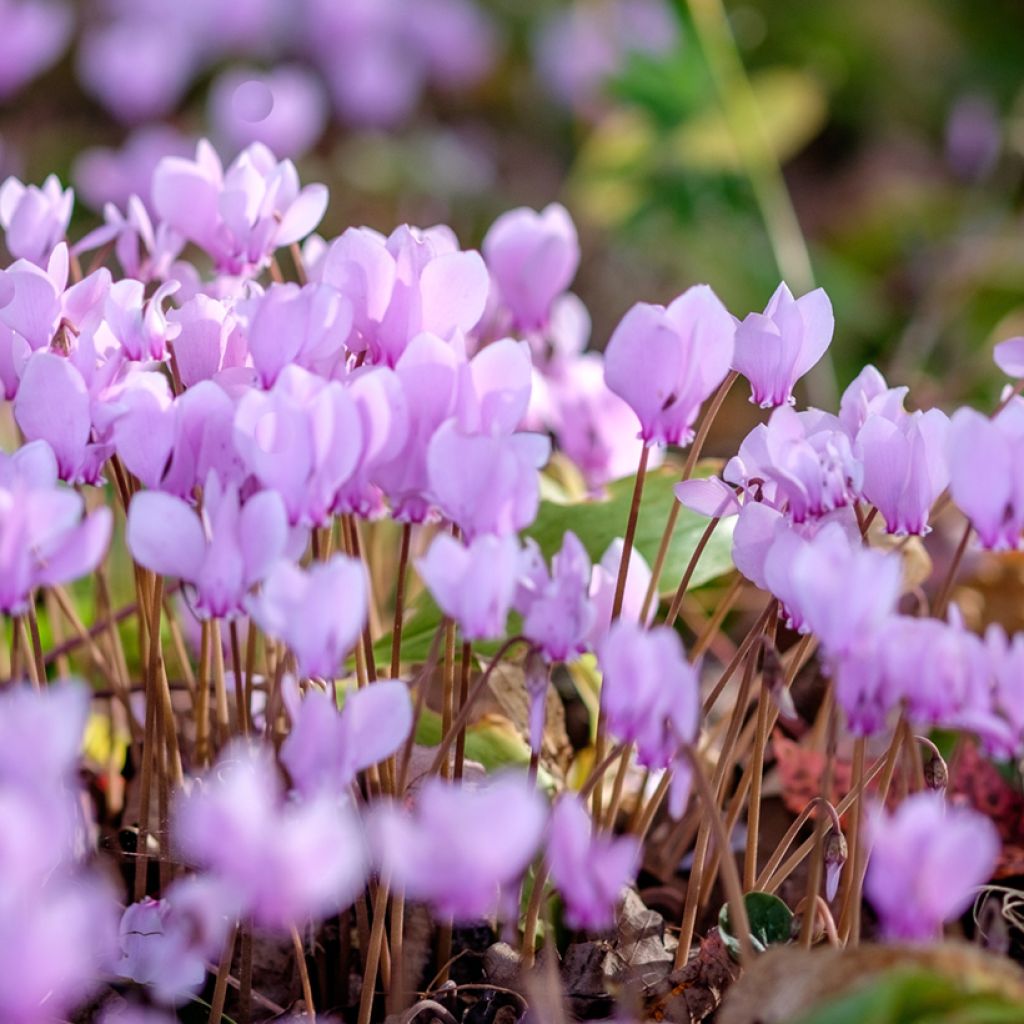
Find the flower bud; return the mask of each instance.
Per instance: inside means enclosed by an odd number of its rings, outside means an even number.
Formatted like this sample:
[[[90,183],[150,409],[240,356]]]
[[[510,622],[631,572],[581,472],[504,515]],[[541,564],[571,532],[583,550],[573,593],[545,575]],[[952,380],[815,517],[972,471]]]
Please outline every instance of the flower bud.
[[[830,902],[834,899],[837,893],[843,867],[848,859],[848,845],[844,834],[834,828],[829,834],[825,842],[824,853],[824,860],[826,871],[826,898]]]

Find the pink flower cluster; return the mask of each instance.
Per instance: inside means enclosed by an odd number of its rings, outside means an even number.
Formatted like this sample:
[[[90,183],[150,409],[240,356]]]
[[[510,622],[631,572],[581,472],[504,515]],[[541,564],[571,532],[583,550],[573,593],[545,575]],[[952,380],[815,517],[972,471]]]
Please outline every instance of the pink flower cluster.
[[[0,1009],[19,1024],[65,1009],[87,992],[94,959],[170,1006],[193,995],[239,921],[280,934],[348,909],[372,879],[427,905],[439,919],[516,918],[518,895],[531,865],[546,870],[575,929],[605,928],[641,860],[638,840],[618,836],[569,792],[549,806],[533,775],[419,779],[405,790],[418,716],[405,679],[379,679],[372,663],[376,578],[360,544],[368,521],[389,517],[417,541],[411,562],[444,620],[449,671],[457,634],[465,645],[505,639],[523,645],[531,749],[539,760],[552,670],[563,662],[601,675],[596,743],[657,779],[673,819],[687,811],[702,732],[700,658],[690,659],[672,623],[658,624],[653,573],[633,545],[635,522],[602,553],[568,529],[553,552],[522,536],[539,515],[543,470],[554,446],[579,465],[594,492],[635,464],[637,507],[652,454],[694,441],[701,418],[742,374],[756,406],[773,409],[716,478],[681,481],[675,494],[692,511],[733,522],[733,563],[793,630],[815,637],[849,731],[863,736],[905,720],[977,733],[992,752],[1017,754],[1024,743],[1024,639],[992,627],[984,638],[965,629],[956,610],[933,618],[910,613],[901,558],[884,536],[924,535],[946,487],[986,549],[1016,547],[1024,521],[1024,493],[1016,482],[1024,399],[1010,396],[995,416],[905,409],[906,394],[868,366],[845,391],[837,414],[795,407],[794,389],[832,341],[832,307],[821,289],[797,298],[782,284],[762,312],[735,319],[708,285],[693,285],[666,306],[638,302],[619,322],[604,353],[586,352],[587,312],[569,289],[580,258],[576,231],[564,207],[512,210],[490,228],[479,251],[464,249],[448,227],[350,228],[334,239],[315,238],[328,194],[256,142],[225,167],[210,144],[200,143],[194,158],[168,157],[155,166],[150,207],[135,199],[73,250],[101,252],[83,277],[65,239],[73,198],[53,178],[40,189],[10,179],[0,190],[0,219],[15,262],[0,273],[0,379],[24,444],[0,460],[0,611],[34,630],[37,592],[88,576],[104,561],[114,527],[102,487],[119,500],[142,606],[151,575],[175,578],[203,629],[202,660],[225,624],[231,638],[238,738],[228,743],[224,665],[219,665],[216,757],[187,757],[169,811],[169,848],[189,873],[123,910],[118,949],[103,938],[113,904],[80,859],[89,844],[70,779],[86,710],[82,689],[13,690],[0,698],[0,796],[28,825],[4,839],[0,947],[29,983],[0,966]],[[925,938],[956,913],[992,865],[992,842],[965,853],[970,815],[918,797],[872,827],[868,892],[892,937]],[[267,649],[264,705],[252,716],[252,666],[242,673],[238,626]],[[161,663],[150,648],[146,693],[149,736],[167,710],[156,695]],[[46,670],[38,639],[17,651],[41,687]],[[923,862],[929,869],[907,895],[898,882]],[[68,953],[37,959],[36,938]],[[73,924],[54,939],[50,911]],[[358,689],[344,684],[354,650]],[[283,249],[296,281],[283,282]]]

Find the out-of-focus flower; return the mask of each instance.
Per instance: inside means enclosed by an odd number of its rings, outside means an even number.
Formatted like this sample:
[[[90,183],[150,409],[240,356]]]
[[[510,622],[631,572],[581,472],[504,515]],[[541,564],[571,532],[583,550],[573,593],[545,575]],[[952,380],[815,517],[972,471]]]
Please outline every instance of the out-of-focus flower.
[[[954,413],[949,427],[949,459],[950,491],[954,501],[969,519],[984,547],[997,550],[1017,548],[1024,523],[1024,399],[1013,397],[995,417],[989,418],[970,408],[961,408]]]
[[[280,65],[265,74],[251,68],[233,67],[223,72],[211,85],[208,103],[209,119],[214,133],[230,151],[235,152],[254,142],[262,143],[279,157],[297,159],[305,155],[319,139],[326,125],[328,113],[326,96],[320,82],[300,65]]]
[[[619,742],[635,744],[639,763],[654,770],[671,767],[673,774],[669,797],[669,809],[674,818],[682,817],[688,799],[691,779],[690,763],[680,748],[694,741],[697,735],[699,712],[699,684],[696,669],[686,660],[679,636],[672,629],[662,626],[648,630],[635,621],[621,618],[613,623],[599,648],[598,659],[603,675],[601,702],[610,734]]]
[[[76,772],[89,699],[87,688],[78,683],[64,683],[39,691],[15,686],[0,694],[0,813],[10,826],[0,832],[0,1017],[12,1024],[35,1024],[67,1017],[91,995],[115,948],[117,910],[114,894],[102,878],[80,862],[85,846]]]
[[[604,363],[601,354],[589,352],[583,355],[566,360],[542,381],[548,397],[543,419],[555,434],[558,446],[578,467],[590,488],[600,490],[604,485],[635,472],[643,443],[635,434],[636,418],[629,405],[609,389],[604,379]],[[660,451],[654,450],[649,453],[648,467],[653,468],[660,460]]]
[[[970,182],[983,181],[992,171],[999,157],[1003,142],[1003,129],[997,107],[989,97],[975,94],[962,96],[953,104],[946,124],[945,145],[947,163],[959,177]]]
[[[338,554],[327,562],[315,564],[305,570],[287,560],[278,560],[267,572],[261,592],[250,600],[249,609],[254,620],[268,635],[285,642],[295,655],[301,675],[332,678],[360,635],[367,616],[367,585],[362,562]]]
[[[216,958],[222,951],[228,929],[240,910],[232,887],[221,885],[213,876],[193,875],[173,882],[159,901],[148,897],[127,907],[122,916],[119,931],[120,956],[114,967],[117,974],[146,986],[159,1002],[173,1004],[183,1002],[198,991],[206,976],[206,962]]]
[[[245,149],[225,170],[214,148],[204,139],[198,143],[194,161],[170,156],[160,161],[154,174],[152,189],[154,207],[159,216],[183,237],[204,249],[214,260],[219,270],[237,274],[264,267],[275,249],[299,241],[314,230],[322,218],[329,200],[326,186],[314,183],[301,189],[295,166],[288,160],[278,162],[266,147],[256,142]]]
[[[222,486],[212,473],[204,489],[202,513],[198,515],[184,500],[156,491],[137,492],[130,504],[127,520],[126,541],[135,561],[155,572],[180,578],[195,587],[197,613],[219,618],[240,614],[247,591],[264,578],[272,563],[284,554],[288,538],[287,518],[280,496],[274,491],[257,492],[242,505],[235,485]]]
[[[1024,337],[1013,337],[996,344],[993,353],[993,359],[996,364],[1006,375],[1016,378],[1024,377]]]
[[[640,437],[647,443],[688,444],[692,437],[692,429],[701,405],[725,378],[733,357],[735,322],[710,287],[703,285],[690,288],[667,308],[643,303],[636,304],[625,316],[612,335],[605,352],[605,380],[611,390],[628,402],[640,421]]]
[[[0,4],[0,25],[4,26],[0,38],[0,100],[6,100],[15,94],[24,85],[53,64],[64,51],[70,38],[74,20],[72,11],[65,3],[46,0],[3,0]]]
[[[427,450],[427,464],[430,492],[436,504],[449,519],[460,527],[468,540],[485,533],[503,536],[519,531],[532,522],[539,506],[538,472],[548,460],[550,449],[548,438],[538,434],[474,435],[461,432],[455,420],[449,420],[436,431]]]
[[[49,175],[41,186],[25,185],[17,178],[9,177],[0,186],[0,224],[4,228],[6,248],[15,259],[24,259],[39,266],[46,265],[54,249],[63,239],[69,225],[74,204],[74,191],[70,188],[64,189],[56,175]]]
[[[764,574],[767,589],[779,599],[793,628],[815,634],[830,657],[841,658],[865,641],[884,624],[895,608],[902,587],[902,562],[898,556],[863,546],[857,538],[852,539],[839,523],[829,522],[811,537],[804,537],[792,526],[776,532],[765,555]]]
[[[126,208],[131,197],[137,196],[151,214],[153,210],[151,188],[154,171],[162,159],[170,156],[186,158],[194,151],[196,143],[169,126],[160,124],[143,126],[133,132],[120,149],[93,147],[80,151],[72,166],[72,180],[82,200],[96,210],[101,210],[110,202],[120,209]]]
[[[197,66],[198,37],[165,7],[163,11],[118,18],[91,26],[83,33],[78,45],[76,65],[79,79],[85,89],[95,97],[121,122],[136,123],[161,117],[174,109],[185,92]]]
[[[591,649],[598,648],[610,625],[619,568],[624,548],[623,538],[618,538],[609,545],[598,564],[594,565],[589,590],[593,619],[589,640]],[[637,549],[633,546],[630,556],[621,612],[621,617],[639,621],[652,573],[646,561]],[[653,600],[645,624],[649,624],[655,614],[657,602]]]
[[[351,808],[327,794],[299,802],[285,802],[271,751],[238,742],[223,752],[215,769],[200,786],[179,801],[174,816],[174,835],[183,854],[208,872],[225,891],[237,895],[240,916],[250,916],[258,926],[280,932],[311,919],[319,920],[349,905],[364,884],[367,864],[361,828]]]
[[[998,858],[1000,843],[995,827],[988,818],[972,810],[950,806],[940,793],[922,792],[908,797],[892,815],[878,808],[868,827],[870,854],[865,882],[865,892],[879,916],[885,938],[898,941],[928,941],[938,938],[942,925],[960,915],[970,904],[977,888],[989,879]]]
[[[395,805],[384,804],[374,810],[368,824],[371,845],[383,876],[389,878],[394,889],[404,890],[408,898],[429,903],[437,915],[463,921],[478,919],[494,911],[501,892],[517,885],[540,846],[547,817],[544,801],[524,777],[504,776],[477,788],[430,779],[419,791],[411,814]]]
[[[784,282],[779,285],[762,314],[750,313],[736,328],[733,368],[742,374],[751,384],[751,401],[765,408],[793,403],[792,388],[823,356],[831,341],[834,329],[834,320],[831,303],[823,289],[817,289],[796,300]]]
[[[557,100],[586,116],[596,118],[606,106],[605,86],[624,65],[630,54],[662,55],[671,51],[679,41],[679,26],[672,10],[663,0],[613,0],[598,4],[577,2],[557,11],[542,27],[535,42],[536,60],[540,76]]]
[[[482,249],[489,269],[497,285],[501,300],[511,314],[513,327],[525,331],[538,330],[547,326],[554,300],[569,287],[579,263],[580,253],[576,229],[566,209],[559,204],[550,204],[541,213],[525,207],[505,212],[494,222],[484,239]]]
[[[13,457],[0,453],[0,550],[3,554],[0,569],[0,611],[18,615],[25,611],[31,593],[36,587],[70,582],[92,571],[106,553],[112,529],[112,513],[106,506],[84,516],[84,500],[75,491],[58,487],[56,465],[52,452],[43,441],[23,446]]]
[[[426,555],[417,561],[417,569],[442,611],[457,622],[465,639],[470,640],[497,638],[504,635],[508,614],[514,598],[522,563],[522,555],[518,540],[513,536],[498,537],[490,535],[481,535],[465,546],[443,532],[435,537]]]
[[[565,902],[567,924],[576,929],[596,930],[610,927],[614,921],[614,911],[623,887],[634,880],[639,865],[640,843],[634,836],[615,837],[596,833],[589,814],[578,797],[567,795],[556,801],[551,818],[547,857],[552,881]]]
[[[297,790],[309,797],[323,791],[344,795],[359,772],[390,757],[405,741],[412,727],[412,706],[406,684],[398,680],[381,680],[347,695],[342,710],[338,711],[333,686],[324,691],[312,688],[300,699],[296,680],[287,677],[284,681],[284,699],[293,725],[281,749],[281,760]]]
[[[933,504],[945,488],[949,478],[946,455],[949,420],[939,409],[903,415],[894,421],[879,415],[869,415],[857,434],[855,451],[864,468],[862,490],[864,497],[878,508],[890,533],[903,534],[922,534],[928,532],[928,514]]]
[[[561,549],[552,556],[550,575],[540,563],[539,569],[520,591],[517,607],[523,615],[523,634],[551,661],[570,660],[585,651],[594,621],[594,610],[589,594],[592,572],[591,560],[578,537],[572,531],[565,531]]]

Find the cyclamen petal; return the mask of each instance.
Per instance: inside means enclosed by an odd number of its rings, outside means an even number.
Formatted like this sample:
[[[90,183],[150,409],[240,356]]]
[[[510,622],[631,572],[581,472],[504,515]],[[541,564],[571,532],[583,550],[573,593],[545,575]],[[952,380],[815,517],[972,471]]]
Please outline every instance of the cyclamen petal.
[[[733,357],[735,323],[713,291],[704,285],[691,288],[666,308],[642,303],[632,307],[617,327],[605,351],[605,379],[610,389],[629,404],[640,421],[640,436],[646,443],[688,444],[693,426],[701,405],[725,378]]]
[[[500,896],[519,883],[540,845],[547,816],[544,801],[524,777],[499,776],[478,788],[431,779],[420,788],[412,813],[390,803],[376,806],[367,825],[375,860],[395,888],[404,890],[407,898],[427,902],[439,916],[449,916],[460,922],[478,919],[494,911]]]
[[[448,534],[438,534],[426,555],[417,561],[417,569],[431,593],[444,613],[454,619],[467,640],[498,638],[504,634],[508,616],[515,594],[522,563],[522,555],[518,541],[514,536],[500,537],[481,535],[465,547]]]
[[[940,793],[923,792],[910,795],[891,816],[877,808],[867,831],[871,845],[864,890],[879,916],[885,938],[894,941],[930,941],[938,937],[943,924],[962,914],[970,905],[978,888],[989,879],[998,859],[1000,841],[994,825],[987,817],[972,810],[950,806]]]
[[[364,569],[360,562],[342,555],[336,555],[327,562],[315,564],[305,571],[287,560],[279,560],[268,571],[261,593],[250,601],[250,611],[255,621],[271,636],[285,642],[295,655],[302,675],[332,678],[356,642],[365,624],[367,612],[367,585]]]
[[[540,329],[547,325],[555,298],[567,289],[578,267],[580,256],[578,237],[570,215],[561,204],[551,204],[539,213],[525,207],[503,213],[492,225],[483,242],[483,252],[489,269],[497,284],[502,300],[511,312],[514,326],[525,331]]]
[[[795,300],[785,283],[781,283],[769,302],[763,314],[750,313],[736,328],[733,367],[747,378],[752,388],[751,401],[766,408],[793,402],[792,389],[798,379],[818,362],[832,340],[834,321],[831,304],[825,292],[819,288]]]
[[[552,813],[547,855],[552,881],[565,900],[567,924],[574,928],[590,930],[604,929],[613,925],[615,908],[623,888],[634,880],[639,865],[640,843],[634,836],[616,837],[598,834],[585,807],[576,796],[566,795],[556,802]]]

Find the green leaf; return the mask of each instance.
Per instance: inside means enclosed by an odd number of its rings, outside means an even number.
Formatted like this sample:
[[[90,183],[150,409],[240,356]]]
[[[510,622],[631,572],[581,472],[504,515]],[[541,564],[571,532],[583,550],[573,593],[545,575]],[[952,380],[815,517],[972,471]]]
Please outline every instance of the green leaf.
[[[966,991],[961,979],[934,971],[902,968],[879,977],[870,978],[870,982],[801,1016],[795,1024],[1007,1024],[1024,1019],[1024,1008],[1019,1002],[991,992],[982,993]]]
[[[593,560],[598,562],[612,541],[624,535],[632,499],[634,477],[627,477],[610,484],[607,498],[570,504],[542,501],[535,523],[524,532],[524,536],[534,538],[547,559],[560,548],[565,531],[571,530],[577,535]],[[679,480],[679,470],[669,467],[662,467],[647,474],[635,538],[636,549],[651,565],[655,559],[669,511],[676,503],[674,487]],[[673,593],[709,520],[681,507],[661,577],[663,595]],[[732,520],[725,520],[718,525],[700,559],[690,584],[691,590],[732,570],[731,552]],[[698,465],[697,477],[709,475],[718,465],[707,462]]]
[[[506,767],[527,767],[530,760],[530,748],[511,721],[503,716],[495,714],[489,714],[467,727],[465,753],[467,760],[476,761],[490,773]],[[415,741],[418,745],[429,747],[439,746],[442,734],[442,717],[430,708],[424,708],[417,727]],[[544,789],[553,790],[556,782],[541,766],[538,771],[538,781]]]
[[[551,557],[561,546],[566,530],[575,532],[593,560],[597,563],[613,540],[624,535],[632,499],[634,476],[611,483],[606,498],[566,503],[553,500],[542,500],[536,520],[522,535],[535,539],[546,559]],[[647,474],[635,539],[636,548],[649,564],[654,562],[668,514],[676,501],[673,490],[680,477],[678,469],[662,467]],[[661,578],[663,595],[672,595],[709,520],[681,507]],[[402,660],[407,663],[424,661],[443,616],[428,592],[424,592],[402,630]],[[705,548],[690,583],[692,590],[732,570],[731,549],[733,519],[720,522]],[[378,639],[373,649],[379,667],[390,663],[391,639],[389,634]],[[493,655],[503,641],[474,643],[474,652]],[[706,476],[717,470],[717,463],[705,461],[698,465],[696,476]],[[507,635],[514,635],[521,625],[517,615],[511,615]]]
[[[755,948],[761,953],[770,946],[785,944],[791,940],[793,915],[786,904],[775,895],[763,892],[751,892],[744,895],[744,901],[750,926],[751,938]],[[737,959],[740,954],[740,944],[733,934],[729,917],[729,906],[727,902],[721,908],[718,921],[719,931],[725,945]]]

